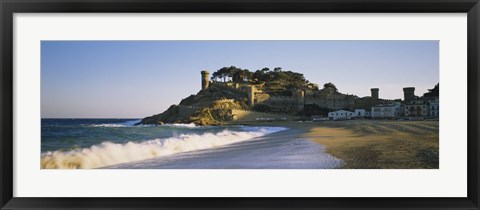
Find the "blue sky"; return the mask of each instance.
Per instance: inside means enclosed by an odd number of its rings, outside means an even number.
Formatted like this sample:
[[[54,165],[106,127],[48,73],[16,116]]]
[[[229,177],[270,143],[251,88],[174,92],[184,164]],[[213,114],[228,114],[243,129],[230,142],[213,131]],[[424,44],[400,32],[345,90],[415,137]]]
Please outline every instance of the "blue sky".
[[[172,104],[178,104],[181,99],[198,92],[201,88],[200,71],[205,69],[212,72],[225,66],[235,66],[253,71],[266,67],[272,68],[281,67],[286,70],[303,73],[308,80],[321,86],[328,82],[333,82],[342,93],[354,94],[361,97],[370,95],[370,87],[380,88],[379,97],[390,99],[403,98],[402,88],[409,86],[416,87],[415,95],[420,95],[439,82],[439,41],[41,41],[41,106],[42,118],[140,118],[162,112]]]

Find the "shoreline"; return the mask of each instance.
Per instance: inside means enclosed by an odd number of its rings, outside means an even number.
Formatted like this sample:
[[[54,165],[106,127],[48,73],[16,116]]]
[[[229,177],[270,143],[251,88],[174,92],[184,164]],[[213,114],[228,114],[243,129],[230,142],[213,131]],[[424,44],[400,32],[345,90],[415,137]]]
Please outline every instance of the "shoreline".
[[[311,141],[323,145],[326,149],[326,153],[342,160],[345,163],[339,168],[348,169],[439,169],[439,121],[403,121],[381,120],[369,121],[371,120],[349,120],[347,121],[296,122],[292,121],[266,122],[253,122],[241,123],[242,125],[251,126],[283,126],[295,129],[301,129],[304,133],[300,136],[307,138]]]
[[[64,150],[60,146],[55,150],[49,150],[41,153],[41,157],[40,164],[42,169],[49,169],[66,168],[70,169],[83,168],[99,168],[118,164],[142,161],[154,158],[161,158],[176,154],[207,150],[218,148],[260,137],[285,130],[287,128],[273,127],[243,128],[229,129],[225,128],[219,129],[215,128],[199,129],[192,128],[191,126],[169,126],[165,129],[158,129],[154,127],[142,127],[130,126],[118,128],[117,126],[112,126],[104,127],[92,126],[85,129],[96,135],[92,137],[95,141],[91,140],[90,144],[79,147]],[[96,140],[99,128],[103,133],[105,128],[109,133],[113,133],[117,135],[122,135],[126,133],[132,133],[135,135],[150,133],[150,136],[142,135],[143,139],[134,140],[128,137],[123,140]]]
[[[249,124],[248,127],[283,127],[287,129],[246,140],[218,147],[175,154],[168,156],[149,159],[133,162],[119,164],[103,167],[110,169],[196,169],[336,169],[344,162],[326,152],[324,146],[316,143],[307,138],[303,137],[304,130],[298,129],[291,126],[276,124]]]
[[[233,166],[248,168],[248,164],[240,160],[247,160],[255,166],[252,168],[330,168],[353,169],[439,169],[439,121],[404,121],[382,120],[349,120],[347,121],[322,121],[318,122],[284,121],[258,122],[259,121],[228,123],[220,126],[279,127],[287,128],[287,130],[267,134],[254,142],[247,141],[236,143],[230,147],[219,147],[218,151],[202,149],[196,152],[185,151],[188,153],[172,156],[183,158],[193,154],[199,154],[206,160],[218,160],[212,153],[221,154],[222,160],[228,159],[234,162]],[[206,167],[216,168],[231,167],[217,163],[205,161],[209,164],[194,163],[178,159],[180,166],[198,168]],[[165,166],[177,168],[173,162],[168,163],[160,161],[158,166],[153,159],[150,166],[155,167]],[[238,159],[230,157],[234,154],[244,158]],[[233,153],[223,152],[230,149]],[[285,161],[283,163],[277,162],[281,160]],[[210,152],[213,155],[205,155]]]

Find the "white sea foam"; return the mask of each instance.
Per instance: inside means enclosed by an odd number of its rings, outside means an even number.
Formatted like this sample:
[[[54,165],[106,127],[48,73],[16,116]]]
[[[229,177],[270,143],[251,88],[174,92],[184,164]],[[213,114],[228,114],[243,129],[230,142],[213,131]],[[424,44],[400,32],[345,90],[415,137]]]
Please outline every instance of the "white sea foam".
[[[187,128],[208,128],[208,126],[198,126],[193,123],[188,124],[184,124],[177,123],[173,124],[165,124],[161,126],[165,126],[170,127]]]
[[[133,126],[137,123],[141,122],[141,120],[131,120],[129,121],[128,121],[120,123],[121,124],[127,126]]]
[[[109,123],[107,124],[95,124],[87,125],[90,127],[127,127],[126,125],[120,124]]]
[[[135,124],[140,122],[142,120],[130,120],[132,121],[128,121],[117,123],[113,123],[95,124],[90,124],[86,126],[95,127],[130,127],[135,126]]]
[[[286,130],[286,128],[280,127],[258,127],[249,131],[235,131],[225,130],[219,133],[191,134],[186,134],[176,137],[172,137],[164,139],[156,139],[140,142],[130,142],[123,144],[119,144],[110,142],[106,142],[86,148],[69,151],[57,151],[43,153],[41,159],[41,169],[54,168],[74,169],[79,168],[96,168],[123,163],[138,161],[179,153],[205,149],[209,149],[251,139],[279,131]]]

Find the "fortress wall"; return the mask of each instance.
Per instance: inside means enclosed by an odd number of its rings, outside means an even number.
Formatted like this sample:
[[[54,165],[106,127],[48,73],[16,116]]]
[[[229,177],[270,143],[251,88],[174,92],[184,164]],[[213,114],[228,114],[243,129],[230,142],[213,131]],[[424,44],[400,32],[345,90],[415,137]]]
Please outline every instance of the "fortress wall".
[[[305,104],[315,104],[316,98],[314,97],[305,97]]]
[[[237,117],[237,121],[255,121],[262,120],[259,118],[263,118],[264,121],[266,119],[264,118],[269,118],[273,120],[283,120],[281,119],[287,120],[291,120],[293,116],[276,114],[268,113],[264,113],[260,112],[243,110],[233,109],[232,111],[232,115],[234,115]]]
[[[354,106],[354,99],[355,98],[347,96],[341,95],[340,96],[336,96],[318,97],[306,97],[305,100],[305,104],[315,104],[321,107],[330,109],[334,110],[350,108]]]
[[[297,101],[297,97],[289,96],[271,96],[270,99],[272,102],[285,103],[295,103],[296,105]]]
[[[296,110],[300,109],[299,108],[299,102],[298,97],[294,96],[271,96],[269,100],[265,100],[264,103],[267,104],[271,105],[273,107],[278,111],[284,111],[288,112]]]
[[[308,96],[304,98],[304,104],[315,104],[321,107],[330,109],[334,110],[350,108],[354,106],[354,98],[350,96],[342,95],[334,95],[332,96],[324,96],[322,97]],[[271,96],[269,100],[263,100],[262,102],[270,104],[275,107],[288,107],[295,108],[302,101],[299,101],[297,96]]]
[[[343,95],[338,95],[340,96],[330,96],[322,97],[308,96],[304,97],[305,103],[306,104],[318,104],[335,103],[344,104],[354,103],[354,101],[353,97],[351,97]],[[298,98],[295,96],[274,96],[270,97],[271,102],[290,103],[297,103]]]

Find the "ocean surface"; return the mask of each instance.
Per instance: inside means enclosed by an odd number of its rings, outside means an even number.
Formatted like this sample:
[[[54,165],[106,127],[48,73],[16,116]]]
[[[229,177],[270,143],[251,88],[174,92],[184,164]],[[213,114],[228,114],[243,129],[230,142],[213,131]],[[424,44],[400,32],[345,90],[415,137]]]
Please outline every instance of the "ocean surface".
[[[69,169],[80,168],[84,169],[95,168],[151,169],[275,169],[300,168],[304,169],[317,168],[337,168],[342,161],[326,153],[323,146],[302,138],[300,130],[290,129],[285,127],[261,126],[197,126],[193,124],[135,125],[140,119],[41,119],[41,169],[48,169],[52,168]]]

